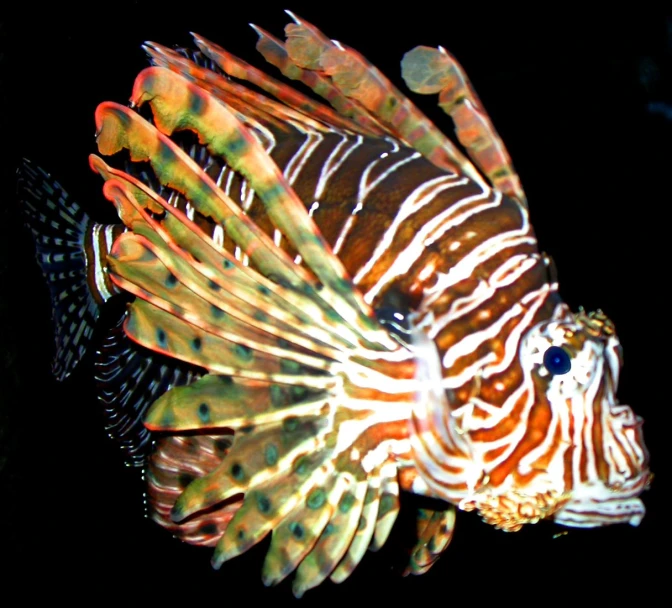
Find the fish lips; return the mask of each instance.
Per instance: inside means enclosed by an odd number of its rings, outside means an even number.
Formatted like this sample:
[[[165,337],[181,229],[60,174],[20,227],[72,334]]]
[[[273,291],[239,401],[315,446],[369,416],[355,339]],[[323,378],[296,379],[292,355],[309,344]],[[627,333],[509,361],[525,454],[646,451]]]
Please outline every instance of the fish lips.
[[[651,474],[647,471],[643,471],[640,475],[617,488],[613,486],[608,486],[601,482],[581,485],[573,491],[570,500],[554,513],[553,518],[556,523],[570,527],[592,528],[619,523],[627,523],[637,527],[641,522],[645,514],[645,507],[639,495],[648,485]]]

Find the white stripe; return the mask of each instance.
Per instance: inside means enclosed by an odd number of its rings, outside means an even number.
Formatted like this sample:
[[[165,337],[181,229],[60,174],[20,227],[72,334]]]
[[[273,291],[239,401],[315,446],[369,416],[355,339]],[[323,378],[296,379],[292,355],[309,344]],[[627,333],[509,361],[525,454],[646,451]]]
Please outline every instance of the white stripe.
[[[246,199],[242,201],[242,206],[245,211],[248,212],[254,199],[255,192],[253,188],[249,188]]]
[[[317,184],[314,198],[318,200],[321,198],[329,180],[334,173],[340,168],[346,159],[350,156],[352,152],[362,144],[363,140],[363,135],[358,135],[354,141],[347,135],[342,135],[342,140],[336,145],[323,165]],[[339,157],[340,150],[347,141],[351,141],[352,145]]]
[[[221,248],[223,248],[224,238],[224,232],[223,227],[219,224],[217,224],[214,229],[213,234],[213,240],[215,244]]]
[[[229,167],[225,164],[222,168],[218,176],[216,181],[216,185],[221,188],[221,183],[224,176],[226,172]]]
[[[338,255],[345,240],[345,239],[351,228],[354,222],[355,216],[354,214],[349,216],[344,225],[335,243],[332,251],[334,255]]]
[[[113,245],[114,241],[114,225],[107,225],[105,228],[105,258],[109,253]]]
[[[464,369],[459,375],[444,377],[442,385],[446,389],[456,389],[471,381],[478,374],[485,378],[506,368],[510,363],[509,359],[516,355],[518,351],[517,346],[523,333],[527,329],[536,312],[543,304],[553,290],[550,285],[546,284],[539,289],[526,295],[521,301],[516,303],[495,323],[480,331],[469,334],[446,351],[442,363],[445,368],[450,368],[456,361],[460,357],[471,353],[487,340],[496,336],[505,323],[525,312],[520,321],[508,336],[505,347],[506,351],[504,360],[494,367],[495,372],[488,369],[490,364],[497,363],[497,357],[493,352],[489,352],[483,357]]]
[[[235,173],[233,170],[230,170],[227,176],[226,184],[225,188],[225,192],[227,196],[230,196],[230,191],[232,183],[233,178]]]
[[[355,284],[361,281],[383,255],[391,246],[398,229],[403,221],[429,203],[443,190],[468,183],[468,178],[452,181],[454,176],[442,175],[438,177],[422,183],[411,192],[401,204],[392,222],[380,240],[366,264],[358,271],[353,280]]]
[[[291,186],[298,177],[305,164],[316,148],[325,137],[321,134],[316,132],[314,133],[308,133],[306,138],[303,143],[282,172]]]
[[[518,254],[508,259],[490,275],[487,281],[482,279],[471,294],[454,299],[445,313],[435,318],[428,332],[429,337],[434,338],[449,324],[471,312],[494,296],[497,289],[513,284],[524,275],[527,271],[536,266],[540,258],[540,254]]]
[[[376,165],[389,156],[389,153],[384,153],[371,161],[364,170],[361,176],[358,190],[357,203],[350,216],[346,221],[337,238],[333,251],[334,254],[338,254],[354,223],[355,217],[363,207],[366,198],[374,188],[381,184],[384,180],[396,171],[400,167],[421,156],[420,153],[414,152],[407,157],[400,160],[393,164],[384,171],[370,183],[368,181],[369,174]]]
[[[398,276],[404,275],[421,256],[433,239],[432,238],[438,227],[451,227],[459,225],[475,214],[497,206],[502,196],[499,192],[495,192],[495,200],[471,208],[461,214],[455,215],[456,210],[462,207],[467,206],[476,201],[487,199],[491,191],[484,191],[477,195],[463,199],[457,204],[453,205],[443,212],[434,217],[418,231],[412,241],[401,253],[397,255],[392,264],[378,280],[376,284],[365,294],[364,298],[367,303],[371,303],[374,298],[384,286]],[[439,278],[445,275],[438,274]]]
[[[388,177],[395,172],[401,167],[421,157],[420,152],[413,152],[413,153],[391,165],[372,181],[369,184],[368,179],[370,173],[376,165],[387,158],[387,155],[382,157],[379,156],[370,163],[363,172],[360,181],[357,202],[360,207],[370,192],[384,181]]]
[[[105,266],[102,262],[101,256],[99,238],[100,240],[100,231],[103,226],[102,224],[94,224],[92,239],[93,251],[93,271],[96,289],[105,302],[114,295],[110,293],[105,282]],[[74,341],[77,342],[80,336],[77,336]],[[105,236],[107,245],[107,229]]]

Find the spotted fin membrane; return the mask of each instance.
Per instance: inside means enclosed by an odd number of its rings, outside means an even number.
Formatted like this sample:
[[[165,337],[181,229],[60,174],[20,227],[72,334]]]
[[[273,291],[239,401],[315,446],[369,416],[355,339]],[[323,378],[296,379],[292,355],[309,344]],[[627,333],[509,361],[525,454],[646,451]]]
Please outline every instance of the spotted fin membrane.
[[[211,472],[191,483],[173,506],[170,517],[177,522],[243,493],[244,499],[215,547],[215,566],[251,547],[273,529],[273,538],[262,573],[266,584],[277,583],[298,566],[293,588],[298,595],[331,573],[335,581],[348,575],[372,538],[383,543],[398,508],[396,470],[385,453],[367,469],[358,455],[371,452],[380,434],[392,440],[405,438],[413,374],[412,358],[380,327],[371,311],[353,289],[338,259],[331,255],[306,211],[256,141],[223,105],[212,103],[203,91],[171,71],[150,67],[137,80],[132,99],[138,106],[147,95],[162,133],[132,111],[114,104],[102,104],[97,113],[99,150],[109,154],[127,146],[133,159],[149,159],[160,181],[181,191],[198,211],[220,223],[257,269],[246,266],[217,245],[183,214],[130,175],[111,169],[95,156],[91,164],[107,179],[104,190],[130,231],[117,240],[108,259],[113,282],[137,296],[125,326],[126,334],[144,346],[209,370],[210,374],[193,384],[169,391],[152,406],[144,423],[152,430],[173,432],[231,429],[236,432],[225,460]],[[190,122],[213,154],[220,155],[245,176],[265,204],[269,215],[292,243],[315,277],[296,264],[247,218],[168,137],[171,124]],[[203,115],[186,114],[194,108],[203,108]],[[390,408],[389,389],[398,401]],[[181,99],[165,95],[180,90]]]
[[[208,103],[199,90],[172,72],[151,68],[137,82],[133,100],[149,94],[158,126],[183,120],[185,108],[204,107],[207,111],[196,123],[202,137],[214,132],[224,140],[209,142],[212,153],[223,155],[243,173],[319,281],[298,266],[230,202],[170,139],[126,108],[106,103],[97,111],[99,149],[106,154],[127,146],[133,158],[149,158],[160,180],[180,190],[200,212],[220,222],[258,270],[245,266],[203,234],[188,218],[130,176],[110,169],[95,157],[91,164],[108,179],[103,192],[115,202],[129,231],[116,241],[109,259],[111,277],[119,287],[136,295],[124,328],[128,336],[146,347],[206,369],[211,373],[195,383],[169,391],[151,407],[144,424],[153,431],[175,432],[233,429],[236,433],[223,464],[191,483],[173,506],[170,518],[178,522],[242,493],[245,497],[215,548],[215,566],[251,547],[273,529],[273,538],[262,573],[266,584],[277,583],[298,566],[293,588],[298,595],[335,569],[331,578],[346,577],[373,535],[386,536],[398,508],[396,470],[385,454],[367,470],[356,454],[369,452],[379,433],[390,439],[405,438],[413,369],[410,358],[378,325],[374,315],[352,289],[336,257],[325,255],[327,247],[275,167],[224,106]],[[178,85],[186,95],[163,106],[162,86],[173,92]],[[391,386],[398,403],[393,407],[376,393]],[[351,510],[363,512],[369,496],[363,534],[357,535],[362,515],[346,517]],[[329,542],[330,533],[337,534],[341,543]],[[345,544],[348,535],[363,540]],[[388,509],[374,508],[381,500]]]

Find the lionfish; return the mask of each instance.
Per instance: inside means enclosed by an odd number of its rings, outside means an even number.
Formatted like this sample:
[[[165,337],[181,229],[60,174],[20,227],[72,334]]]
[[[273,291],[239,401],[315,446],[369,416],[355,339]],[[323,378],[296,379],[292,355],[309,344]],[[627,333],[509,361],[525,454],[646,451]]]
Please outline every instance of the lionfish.
[[[98,152],[119,161],[116,168],[95,154],[89,159],[122,223],[109,226],[93,222],[52,177],[26,160],[20,172],[21,194],[40,265],[51,290],[57,347],[53,373],[64,380],[95,343],[98,392],[106,411],[109,434],[120,443],[129,464],[145,467],[150,517],[186,542],[213,547],[215,568],[273,533],[263,567],[264,584],[276,584],[296,570],[292,589],[297,597],[329,578],[336,583],[348,578],[367,550],[383,546],[399,512],[401,490],[440,500],[417,511],[417,538],[406,573],[419,574],[429,569],[452,539],[456,508],[477,511],[486,522],[509,532],[548,517],[565,526],[590,527],[622,522],[638,525],[645,512],[639,496],[650,478],[640,419],[615,397],[623,356],[612,322],[600,311],[572,313],[560,297],[551,259],[538,251],[524,192],[507,152],[458,61],[443,48],[416,47],[401,63],[404,83],[416,94],[439,94],[439,105],[452,119],[461,149],[443,134],[389,80],[360,55],[292,14],[284,43],[257,26],[259,52],[287,78],[301,83],[329,102],[326,106],[195,34],[195,51],[146,43],[152,65],[136,77],[129,107],[106,101],[95,112]],[[93,330],[102,306],[110,299],[127,301],[122,317],[100,339]]]

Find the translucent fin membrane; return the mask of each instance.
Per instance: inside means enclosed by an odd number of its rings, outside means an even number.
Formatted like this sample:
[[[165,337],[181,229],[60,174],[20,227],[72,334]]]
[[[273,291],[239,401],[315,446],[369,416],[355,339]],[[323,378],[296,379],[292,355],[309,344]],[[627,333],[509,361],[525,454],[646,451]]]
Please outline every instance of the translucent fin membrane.
[[[102,277],[99,282],[101,289],[96,289],[95,272],[96,259],[87,262],[86,240],[96,240],[102,226],[93,222],[63,189],[59,183],[43,170],[24,159],[19,171],[18,182],[18,195],[21,200],[26,222],[33,235],[36,249],[36,258],[50,291],[55,332],[56,352],[53,364],[53,373],[58,380],[63,380],[70,375],[85,353],[91,341],[100,306],[110,295]]]
[[[99,398],[103,404],[106,429],[111,438],[118,442],[129,466],[144,466],[151,451],[152,433],[144,426],[144,418],[151,403],[173,387],[191,383],[199,377],[202,370],[175,359],[165,357],[146,349],[138,349],[126,336],[122,329],[123,316],[105,337],[96,354],[95,371]]]

